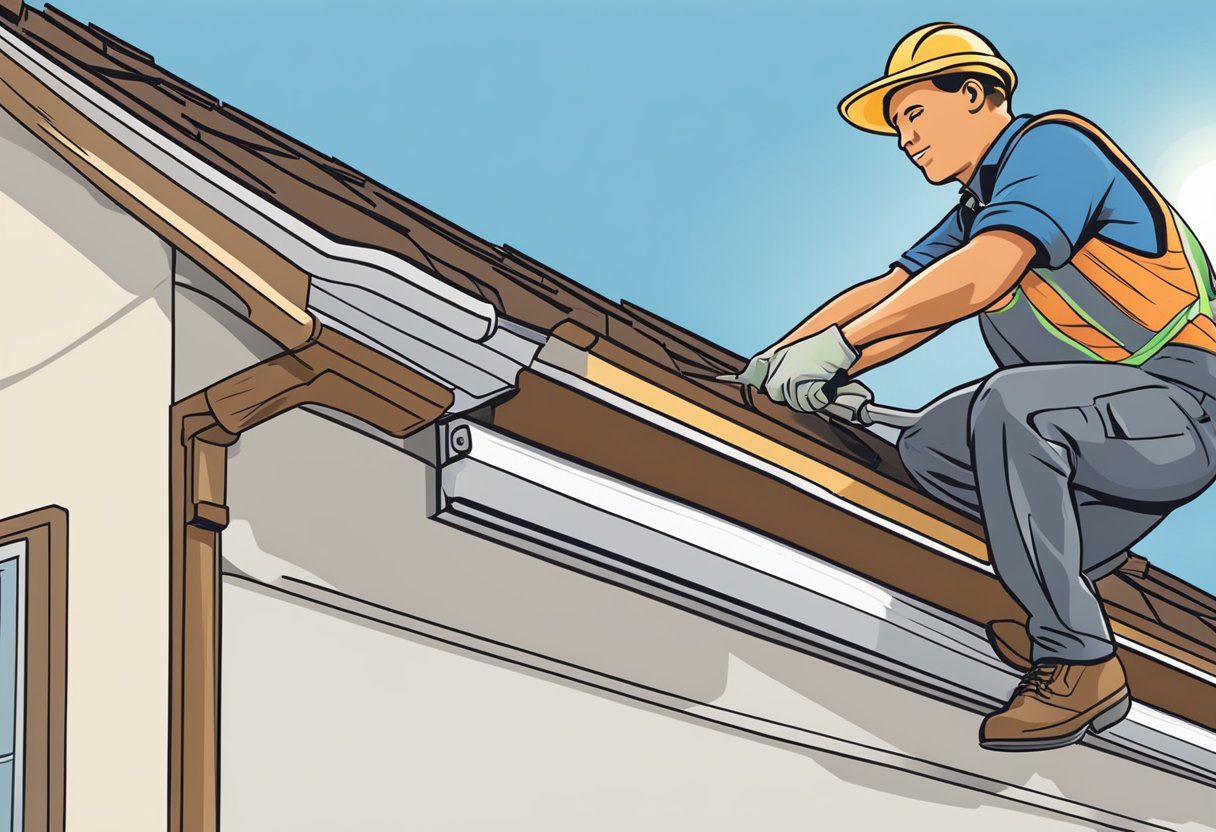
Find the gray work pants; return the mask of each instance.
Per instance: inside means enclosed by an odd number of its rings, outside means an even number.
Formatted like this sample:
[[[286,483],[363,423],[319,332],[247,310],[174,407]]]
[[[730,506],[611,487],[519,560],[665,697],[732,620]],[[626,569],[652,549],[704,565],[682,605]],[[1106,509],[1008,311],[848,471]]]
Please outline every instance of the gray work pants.
[[[1027,614],[1033,661],[1048,659],[1086,663],[1101,661],[1114,653],[1113,637],[1092,583],[1125,561],[1125,551],[1175,508],[1199,495],[1216,477],[1216,399],[1128,365],[1077,362],[1017,366],[999,370],[983,380],[942,395],[925,408],[916,424],[903,431],[897,445],[902,460],[921,490],[984,523],[992,565],[999,580]]]

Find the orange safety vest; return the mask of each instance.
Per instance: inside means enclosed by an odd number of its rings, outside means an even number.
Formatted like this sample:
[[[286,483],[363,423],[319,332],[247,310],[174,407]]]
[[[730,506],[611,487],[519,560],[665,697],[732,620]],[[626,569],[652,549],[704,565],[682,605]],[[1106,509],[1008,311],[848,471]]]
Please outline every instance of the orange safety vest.
[[[1026,122],[1006,147],[1002,160],[1031,125],[1057,121],[1078,127],[1098,143],[1149,200],[1163,218],[1165,246],[1159,254],[1145,255],[1094,235],[1077,250],[1069,262],[1057,269],[1037,268],[1028,272],[1013,291],[984,312],[990,317],[1005,313],[1019,303],[1028,303],[1041,327],[1090,358],[1139,366],[1167,344],[1183,344],[1216,352],[1216,325],[1212,311],[1213,291],[1210,262],[1190,228],[1128,157],[1097,126],[1075,114],[1059,111],[1045,113]]]

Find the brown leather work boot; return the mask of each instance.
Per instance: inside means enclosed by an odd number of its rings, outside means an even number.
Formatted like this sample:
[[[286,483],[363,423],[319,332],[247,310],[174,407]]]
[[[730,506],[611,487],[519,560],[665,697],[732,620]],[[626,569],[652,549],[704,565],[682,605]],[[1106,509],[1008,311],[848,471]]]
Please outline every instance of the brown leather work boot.
[[[1012,620],[995,620],[987,623],[985,627],[988,640],[997,656],[1010,666],[1022,672],[1031,669],[1031,641],[1025,624]]]
[[[1122,665],[1116,655],[1096,664],[1063,663],[1046,660],[1037,663],[1025,673],[1005,707],[988,715],[980,727],[980,745],[987,749],[1007,751],[1042,750],[1065,746],[1080,740],[1088,728],[1095,733],[1105,730],[1125,717],[1130,709],[1131,701]]]

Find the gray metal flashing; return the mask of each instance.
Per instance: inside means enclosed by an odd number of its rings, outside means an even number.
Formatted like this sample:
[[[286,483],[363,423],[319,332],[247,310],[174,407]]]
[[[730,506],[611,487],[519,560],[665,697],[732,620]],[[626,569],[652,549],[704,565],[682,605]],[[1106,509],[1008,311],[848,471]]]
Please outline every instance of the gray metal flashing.
[[[392,356],[403,364],[452,388],[456,398],[452,412],[465,412],[513,389],[519,371],[529,364],[540,348],[535,340],[520,335],[518,329],[496,326],[494,333],[482,341],[473,341],[438,324],[430,317],[410,307],[408,297],[392,299],[365,286],[336,282],[315,275],[312,279],[309,308],[323,324]]]
[[[453,413],[465,412],[513,388],[516,375],[536,351],[536,343],[513,328],[500,327],[496,307],[386,251],[339,242],[318,231],[161,134],[5,29],[0,28],[0,50],[87,118],[151,165],[312,277],[313,287],[307,307],[317,318],[366,345],[399,358],[405,364],[454,391]]]

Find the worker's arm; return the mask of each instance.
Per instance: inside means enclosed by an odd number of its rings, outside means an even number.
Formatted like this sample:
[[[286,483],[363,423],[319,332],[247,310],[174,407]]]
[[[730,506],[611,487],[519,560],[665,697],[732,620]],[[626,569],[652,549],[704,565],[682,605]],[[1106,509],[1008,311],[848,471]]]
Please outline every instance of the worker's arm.
[[[904,334],[872,342],[860,350],[860,358],[850,366],[848,373],[850,377],[855,377],[864,372],[870,370],[899,356],[938,334],[947,327],[943,327]]]
[[[899,336],[937,330],[985,309],[1009,293],[1026,272],[1037,251],[1035,245],[1023,235],[1003,229],[995,228],[978,234],[960,248],[942,257],[912,277],[884,299],[842,326],[843,337],[856,349],[862,352],[869,345]]]
[[[834,324],[843,325],[871,308],[892,293],[910,277],[903,267],[895,266],[890,272],[855,285],[839,293],[820,307],[786,335],[771,346],[779,347],[818,332]]]

